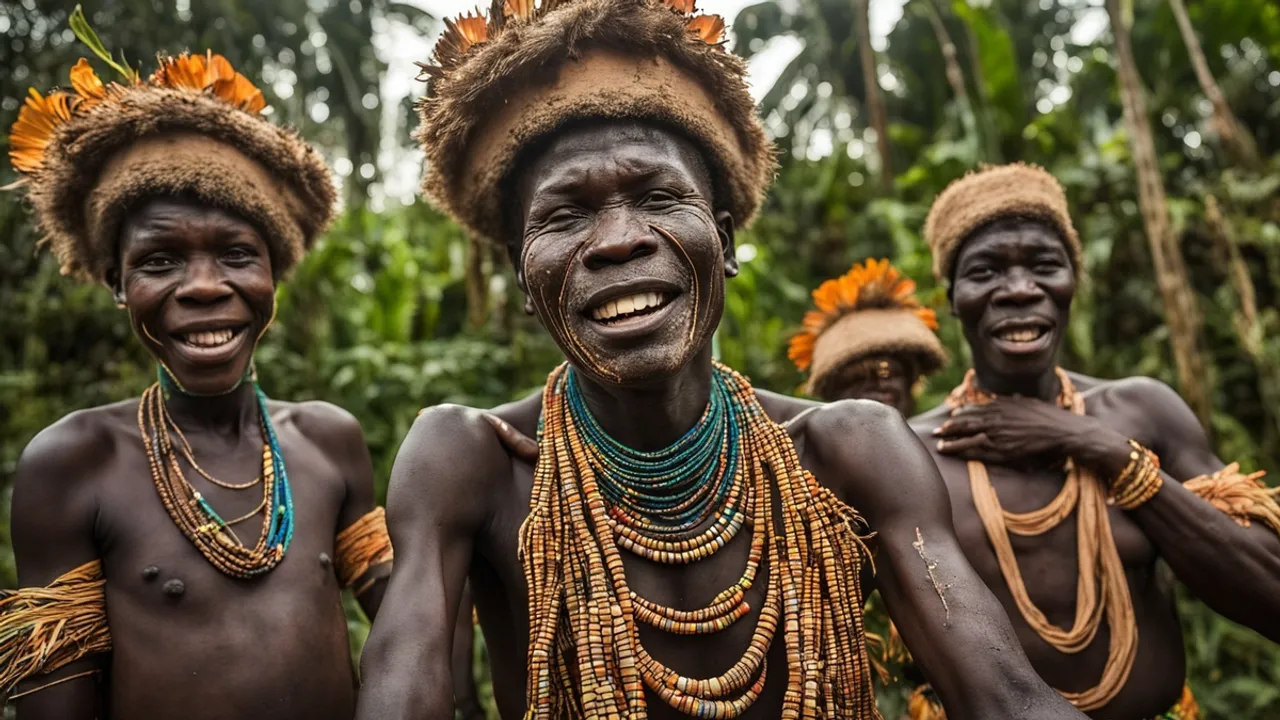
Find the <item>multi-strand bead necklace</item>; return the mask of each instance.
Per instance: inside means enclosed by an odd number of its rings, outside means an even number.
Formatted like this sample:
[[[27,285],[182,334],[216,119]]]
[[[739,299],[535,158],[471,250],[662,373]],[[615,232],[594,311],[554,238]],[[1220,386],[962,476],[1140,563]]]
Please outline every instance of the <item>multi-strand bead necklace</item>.
[[[787,432],[767,418],[746,379],[717,363],[707,409],[697,424],[673,445],[655,452],[635,451],[611,439],[592,416],[567,364],[553,372],[544,391],[540,459],[536,468],[530,514],[521,531],[520,554],[529,590],[530,632],[528,694],[529,718],[647,718],[645,688],[677,711],[699,718],[731,719],[744,713],[762,693],[768,673],[766,655],[780,626],[786,643],[787,683],[780,716],[786,720],[828,718],[876,718],[861,613],[860,571],[865,550],[856,532],[863,520],[802,468]],[[729,543],[743,527],[751,527],[752,541],[742,577],[701,609],[680,610],[644,599],[628,588],[621,549],[662,564],[686,564],[706,559]],[[682,676],[651,656],[638,641],[636,621],[669,633],[704,635],[724,631],[751,610],[744,598],[765,558],[768,562],[765,598],[747,651],[721,675],[707,679]]]
[[[974,502],[1013,599],[1024,620],[1041,638],[1063,654],[1077,654],[1091,645],[1105,617],[1109,629],[1108,656],[1099,684],[1083,692],[1059,692],[1082,711],[1089,712],[1105,706],[1120,693],[1128,679],[1136,658],[1138,634],[1127,578],[1114,539],[1107,508],[1106,489],[1092,471],[1069,460],[1065,463],[1066,479],[1060,492],[1045,508],[1025,513],[1013,513],[1003,509],[983,463],[972,459],[967,464]],[[1033,538],[1048,532],[1066,521],[1074,512],[1077,526],[1078,572],[1075,618],[1070,628],[1055,627],[1031,600],[1014,555],[1010,534]],[[993,401],[995,396],[977,387],[976,373],[970,369],[961,385],[951,392],[947,402],[954,408]],[[1076,390],[1069,376],[1061,368],[1055,370],[1061,385],[1058,406],[1077,415],[1085,415],[1084,396]],[[1152,454],[1137,459],[1152,460]]]
[[[262,474],[252,481],[236,484],[220,481],[202,469],[195,459],[190,444],[168,413],[165,401],[166,393],[180,390],[162,367],[159,381],[143,392],[138,411],[138,423],[154,483],[163,505],[176,525],[214,567],[232,577],[249,578],[270,571],[282,560],[293,536],[294,508],[287,472],[267,407],[267,398],[255,382],[254,387],[263,439]],[[247,490],[262,483],[262,500],[251,512],[230,520],[225,520],[187,479],[180,460],[185,460],[199,475],[215,485],[232,490]],[[232,527],[260,513],[267,515],[254,546],[244,545]]]

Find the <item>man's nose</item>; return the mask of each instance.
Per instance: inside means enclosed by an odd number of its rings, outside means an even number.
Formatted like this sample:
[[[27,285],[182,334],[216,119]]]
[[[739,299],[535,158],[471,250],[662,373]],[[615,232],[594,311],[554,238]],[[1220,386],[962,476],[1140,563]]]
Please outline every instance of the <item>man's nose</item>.
[[[1031,272],[1024,268],[1015,268],[1006,274],[1005,280],[997,289],[992,298],[995,303],[1021,306],[1037,302],[1045,297],[1044,291],[1036,281]]]
[[[211,304],[231,296],[233,291],[226,281],[226,277],[214,258],[193,258],[188,261],[181,283],[174,294],[178,300],[202,304]]]
[[[658,249],[658,240],[648,225],[637,218],[626,208],[615,208],[603,212],[597,225],[595,235],[582,259],[588,269],[595,270],[611,265],[618,265],[653,254]]]

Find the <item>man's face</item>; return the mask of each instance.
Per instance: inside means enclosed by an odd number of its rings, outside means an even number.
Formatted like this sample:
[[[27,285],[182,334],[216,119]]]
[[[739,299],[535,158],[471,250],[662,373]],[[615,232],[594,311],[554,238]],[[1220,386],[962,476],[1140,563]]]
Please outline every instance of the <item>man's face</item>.
[[[623,385],[641,384],[673,376],[708,344],[723,312],[725,276],[735,273],[732,218],[712,210],[710,178],[700,156],[689,142],[674,134],[644,125],[609,123],[567,130],[553,140],[518,179],[524,217],[522,243],[517,264],[521,285],[538,317],[573,364],[600,382]]]
[[[913,405],[912,386],[918,376],[910,362],[892,355],[875,355],[841,366],[831,378],[825,380],[821,399],[830,402],[846,399],[865,399],[877,401],[895,408],[904,414],[909,414]]]
[[[1036,221],[998,223],[980,230],[964,242],[956,261],[952,289],[952,310],[962,324],[976,364],[1004,376],[1037,376],[1052,369],[1066,327],[1075,288],[1075,276],[1065,244],[1052,228]]]
[[[214,395],[233,390],[248,370],[258,338],[270,321],[274,305],[274,284],[268,247],[253,225],[225,211],[173,199],[156,199],[141,206],[126,219],[121,234],[119,284],[135,333],[147,349],[171,371],[183,389],[195,395]]]

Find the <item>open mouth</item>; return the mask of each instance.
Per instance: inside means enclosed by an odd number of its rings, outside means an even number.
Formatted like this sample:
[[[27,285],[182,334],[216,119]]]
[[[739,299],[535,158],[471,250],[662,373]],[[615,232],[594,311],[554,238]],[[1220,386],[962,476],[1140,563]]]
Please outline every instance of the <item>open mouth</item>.
[[[672,302],[676,296],[674,293],[649,291],[637,293],[609,300],[598,305],[587,312],[595,322],[608,326],[615,326],[658,313]]]
[[[177,334],[173,335],[181,342],[194,348],[209,349],[215,349],[230,343],[246,328],[244,326],[237,328],[227,328]]]
[[[248,337],[249,323],[181,332],[171,333],[177,353],[188,362],[203,365],[214,365],[229,361],[241,351]]]
[[[1050,340],[1053,327],[1050,323],[1039,319],[1020,319],[1001,322],[991,331],[991,335],[1004,352],[1017,353],[1031,353],[1040,351]]]

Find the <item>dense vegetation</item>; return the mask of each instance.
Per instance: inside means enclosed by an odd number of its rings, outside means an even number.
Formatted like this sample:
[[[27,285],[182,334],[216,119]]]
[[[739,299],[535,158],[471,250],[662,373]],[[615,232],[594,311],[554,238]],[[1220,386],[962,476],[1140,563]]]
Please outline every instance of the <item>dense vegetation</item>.
[[[805,309],[808,289],[866,256],[892,256],[939,309],[954,365],[930,385],[921,406],[928,408],[959,379],[967,360],[957,327],[947,319],[944,294],[932,281],[920,230],[933,195],[977,163],[1022,160],[1043,164],[1065,182],[1085,245],[1088,278],[1077,298],[1063,364],[1102,377],[1147,374],[1177,386],[1207,421],[1220,456],[1252,468],[1280,468],[1280,151],[1280,6],[1268,0],[1160,0],[909,0],[883,48],[865,42],[866,0],[794,0],[748,7],[732,28],[737,51],[748,56],[794,37],[802,48],[762,100],[762,111],[783,152],[779,177],[761,221],[739,239],[743,273],[733,281],[718,344],[723,358],[765,387],[788,392],[802,381],[785,357],[785,340]],[[386,67],[374,47],[389,25],[431,34],[439,25],[413,6],[380,0],[284,0],[277,2],[123,0],[85,5],[104,42],[136,62],[157,50],[216,48],[263,85],[276,113],[323,147],[344,176],[347,212],[282,290],[279,320],[257,362],[267,391],[278,398],[330,400],[355,413],[364,426],[383,488],[398,445],[419,407],[446,401],[489,406],[538,388],[559,355],[534,322],[525,316],[502,253],[477,244],[421,202],[404,206],[383,198],[378,159],[404,152],[412,120],[406,104],[385,110],[378,105],[383,74],[411,75],[413,67]],[[153,374],[106,291],[65,281],[37,246],[28,215],[12,196],[0,205],[0,575],[0,587],[15,582],[7,531],[9,482],[20,450],[36,432],[68,411],[138,394]],[[1280,650],[1186,597],[1183,602],[1191,683],[1209,717],[1266,718],[1280,715]],[[72,3],[65,0],[0,0],[0,126],[11,124],[26,86],[58,84],[82,50],[65,30]],[[1188,12],[1195,45],[1181,32],[1174,10]],[[363,639],[363,623],[353,616],[353,642]],[[1139,171],[1155,179],[1139,193]]]

